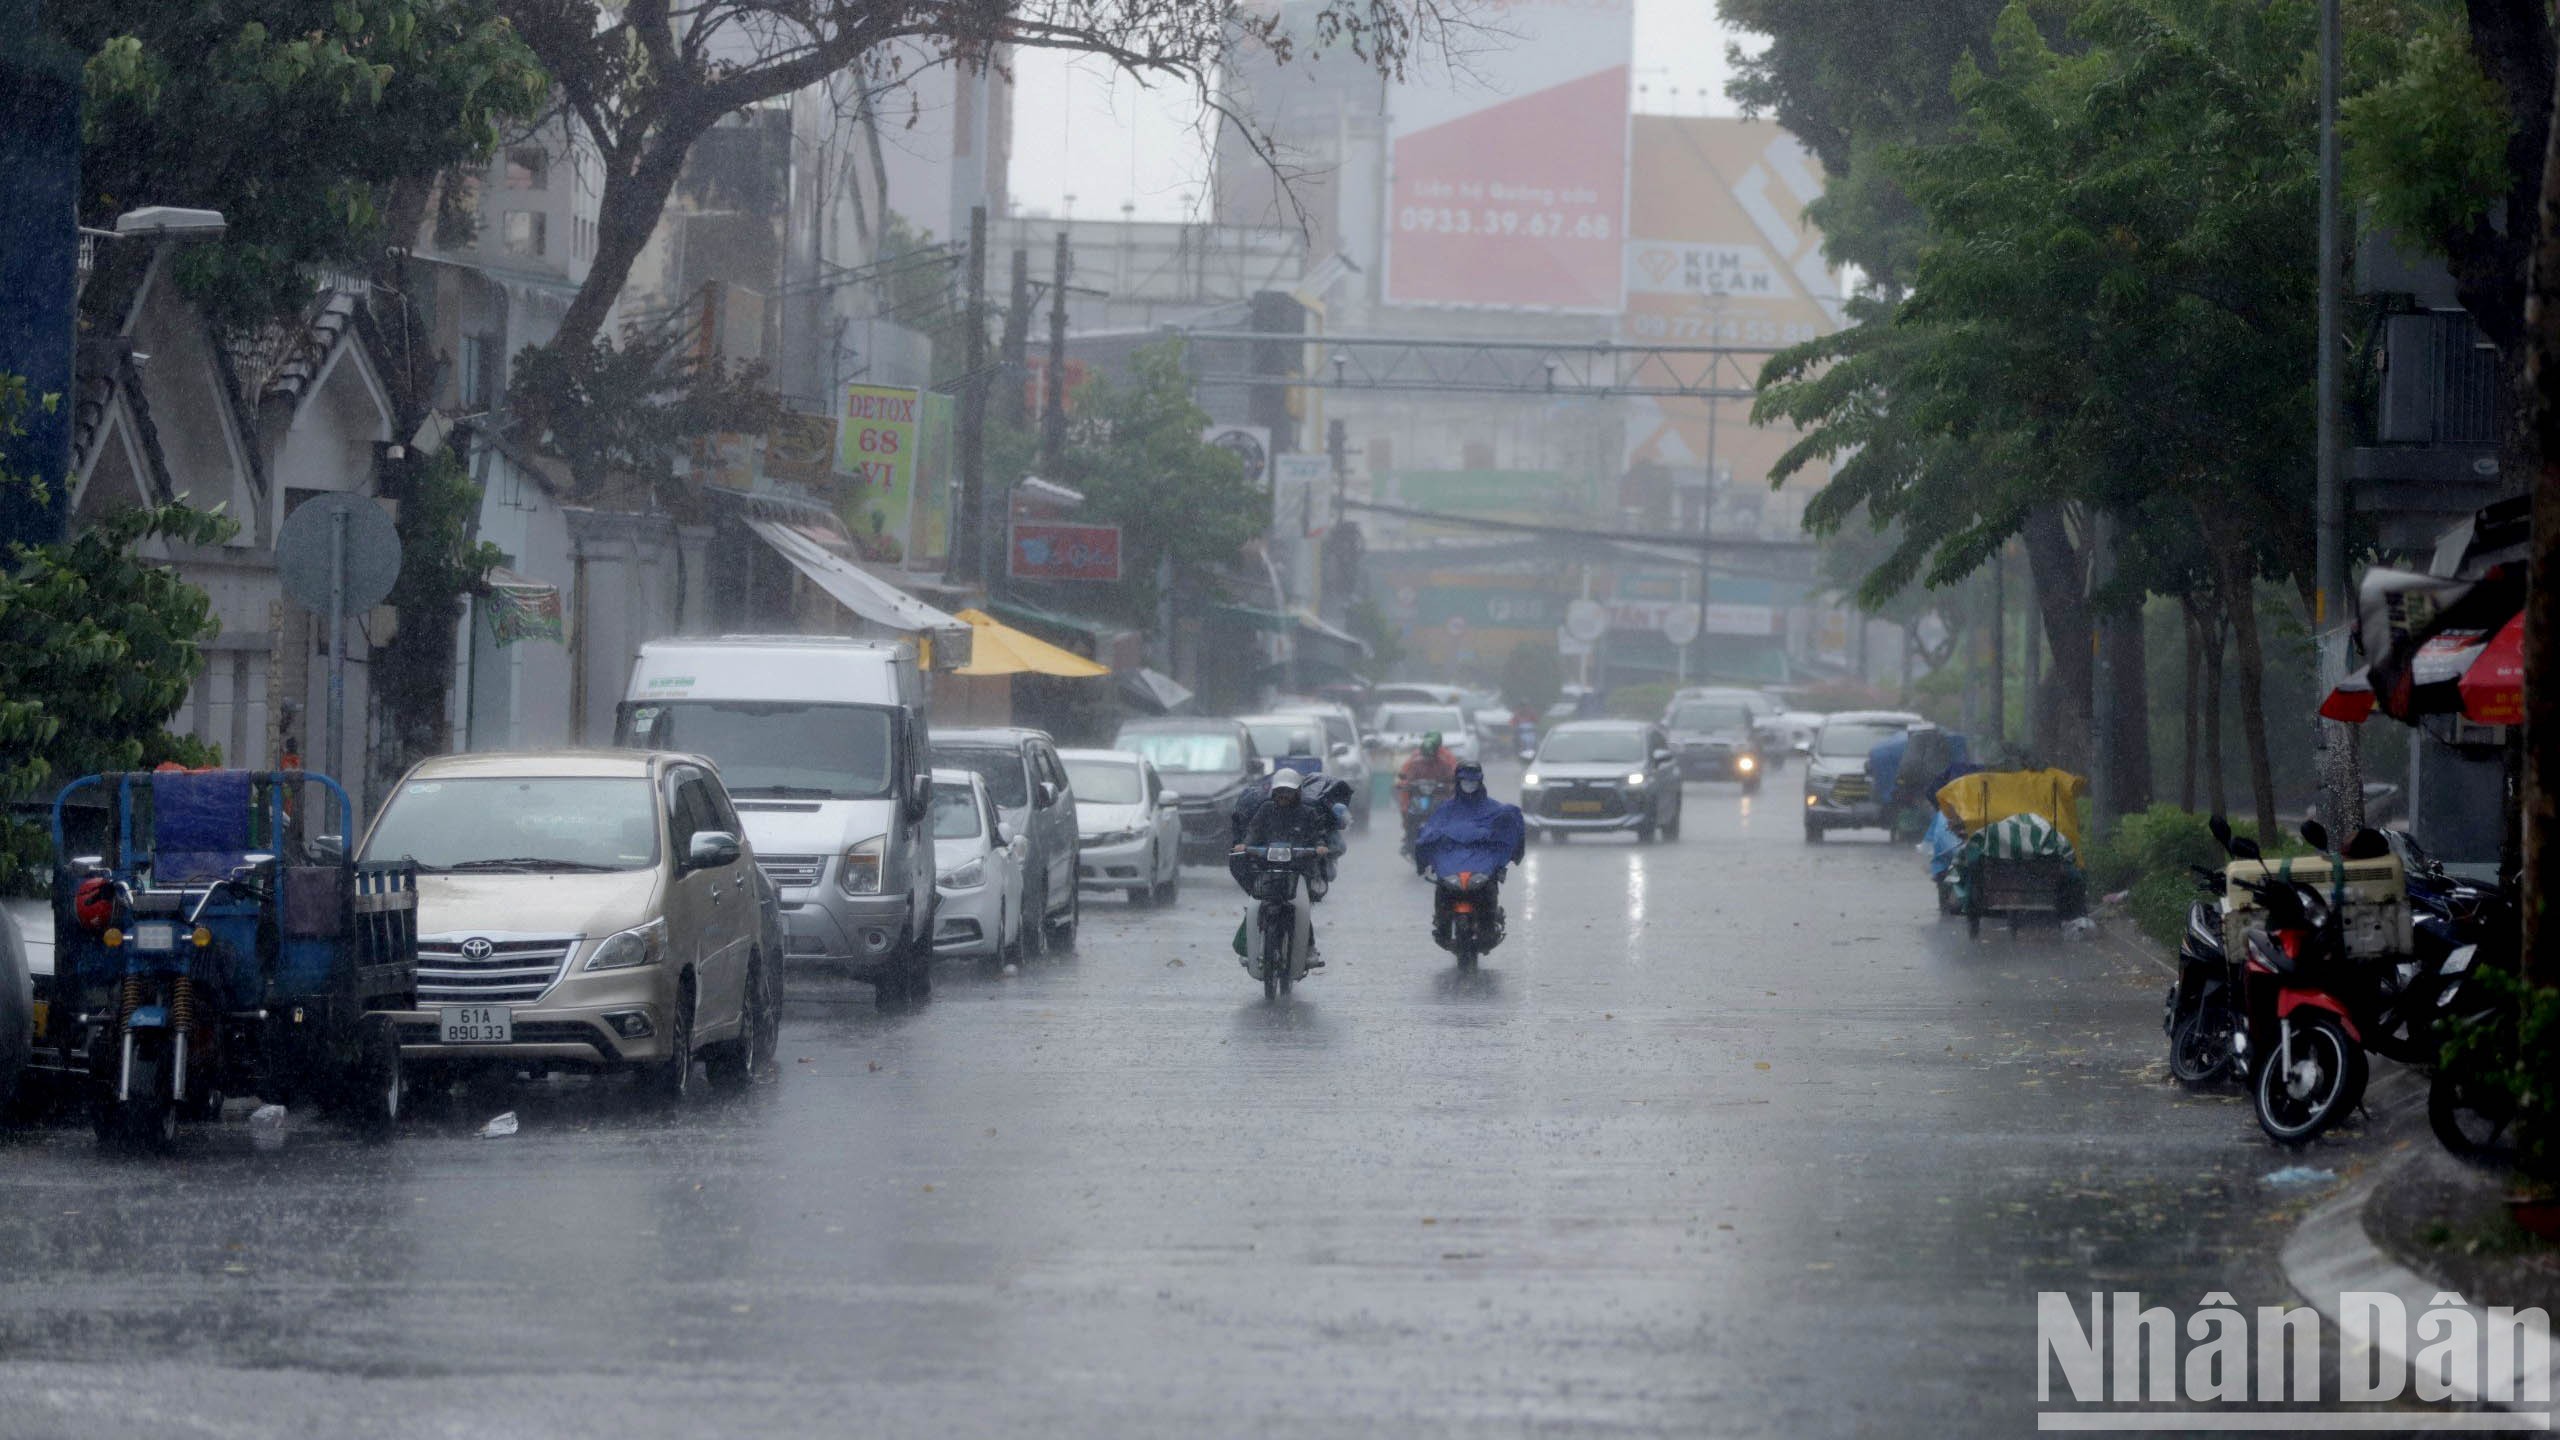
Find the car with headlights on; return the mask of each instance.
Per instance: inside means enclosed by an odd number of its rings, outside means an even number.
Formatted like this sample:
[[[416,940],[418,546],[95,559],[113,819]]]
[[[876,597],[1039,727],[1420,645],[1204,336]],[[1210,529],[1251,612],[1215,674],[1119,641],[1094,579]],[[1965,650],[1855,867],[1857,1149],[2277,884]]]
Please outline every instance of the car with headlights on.
[[[1072,749],[1059,752],[1077,793],[1080,831],[1079,883],[1088,890],[1123,890],[1131,904],[1169,903],[1178,895],[1182,845],[1181,794],[1167,788],[1151,760],[1133,751]]]
[[[1889,824],[1884,797],[1877,795],[1866,766],[1869,753],[1878,745],[1923,722],[1921,716],[1909,712],[1851,711],[1828,714],[1800,750],[1807,759],[1803,793],[1805,842],[1818,844],[1830,830],[1852,828],[1884,828]]]
[[[1223,865],[1232,843],[1231,817],[1244,792],[1262,773],[1263,759],[1247,727],[1232,718],[1173,717],[1130,721],[1121,726],[1111,749],[1137,753],[1155,765],[1165,784],[1179,792],[1182,863]]]
[[[1736,690],[1698,690],[1678,693],[1666,711],[1663,723],[1685,780],[1737,780],[1744,795],[1757,794],[1767,764],[1760,736],[1761,702],[1755,692]]]
[[[772,916],[731,800],[709,760],[678,752],[563,751],[445,756],[420,762],[399,781],[364,839],[362,860],[413,860],[418,867],[419,1009],[394,1017],[410,1068],[629,1071],[670,1099],[691,1091],[698,1061],[723,1088],[745,1086],[768,1064],[779,1027]]]
[[[1026,922],[1024,871],[1030,847],[1026,836],[1007,833],[999,810],[983,777],[973,771],[945,768],[932,771],[933,793],[929,816],[939,870],[933,944],[936,955],[1012,960],[1020,958]]]
[[[1566,723],[1545,734],[1523,780],[1522,807],[1531,835],[1560,839],[1572,833],[1632,832],[1641,844],[1678,836],[1684,809],[1679,763],[1664,731],[1657,725],[1627,720],[1587,720]]]

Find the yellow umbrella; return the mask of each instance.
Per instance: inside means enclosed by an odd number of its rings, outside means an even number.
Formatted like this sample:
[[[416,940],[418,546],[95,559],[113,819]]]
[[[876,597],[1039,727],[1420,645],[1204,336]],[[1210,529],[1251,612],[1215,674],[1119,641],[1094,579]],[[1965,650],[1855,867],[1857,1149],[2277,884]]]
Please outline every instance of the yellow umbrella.
[[[964,608],[957,616],[974,628],[972,661],[954,673],[966,676],[994,676],[1031,673],[1071,678],[1088,678],[1111,674],[1109,667],[1004,624],[982,611]]]

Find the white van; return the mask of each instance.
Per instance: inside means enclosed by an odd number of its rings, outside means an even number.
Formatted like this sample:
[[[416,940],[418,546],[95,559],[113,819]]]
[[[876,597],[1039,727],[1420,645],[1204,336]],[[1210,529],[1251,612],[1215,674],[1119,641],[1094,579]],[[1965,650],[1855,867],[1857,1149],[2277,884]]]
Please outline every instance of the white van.
[[[737,636],[644,643],[616,718],[619,745],[701,754],[716,763],[760,867],[779,890],[791,961],[827,963],[875,985],[884,1002],[922,994],[929,986],[936,866],[929,824],[932,789],[922,683],[915,649],[907,643],[813,636]]]

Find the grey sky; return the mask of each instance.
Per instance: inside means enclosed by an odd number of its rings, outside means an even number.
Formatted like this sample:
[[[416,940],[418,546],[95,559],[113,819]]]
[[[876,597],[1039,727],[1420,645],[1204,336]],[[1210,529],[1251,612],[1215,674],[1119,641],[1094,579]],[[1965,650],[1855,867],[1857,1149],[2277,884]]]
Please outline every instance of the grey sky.
[[[1129,203],[1140,220],[1184,219],[1206,191],[1210,151],[1196,102],[1170,87],[1144,88],[1101,63],[1042,52],[1019,56],[1011,192],[1025,213],[1113,216]],[[1715,22],[1711,0],[1637,0],[1637,110],[1647,113],[1732,113],[1721,94],[1728,33]]]

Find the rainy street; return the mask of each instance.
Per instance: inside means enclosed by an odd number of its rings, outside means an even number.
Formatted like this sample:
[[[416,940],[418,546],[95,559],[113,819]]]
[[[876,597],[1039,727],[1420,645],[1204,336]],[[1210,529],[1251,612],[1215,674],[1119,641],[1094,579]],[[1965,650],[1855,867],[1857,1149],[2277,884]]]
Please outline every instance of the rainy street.
[[[1870,833],[1803,843],[1790,771],[1757,800],[1697,784],[1681,840],[1537,845],[1506,890],[1511,939],[1470,975],[1429,944],[1427,891],[1396,865],[1384,827],[1360,838],[1318,926],[1331,968],[1270,1004],[1228,951],[1241,900],[1220,872],[1192,868],[1170,910],[1089,899],[1080,949],[1007,974],[946,962],[929,1003],[886,1013],[862,986],[795,977],[775,1083],[666,1110],[626,1085],[569,1080],[452,1095],[378,1148],[320,1121],[262,1149],[241,1118],[188,1132],[174,1161],[107,1156],[72,1122],[0,1137],[0,1434],[609,1436],[640,1432],[1137,1436],[1376,1434],[1994,1434],[2033,1428],[2036,1290],[2138,1288],[2182,1307],[2219,1288],[2254,1306],[2284,1299],[2272,1252],[2289,1216],[2260,1189],[2270,1154],[2237,1098],[2187,1098],[2162,1080],[2158,1020],[2163,973],[2126,948],[1939,922],[1917,859]],[[518,1134],[477,1133],[512,1109]]]

